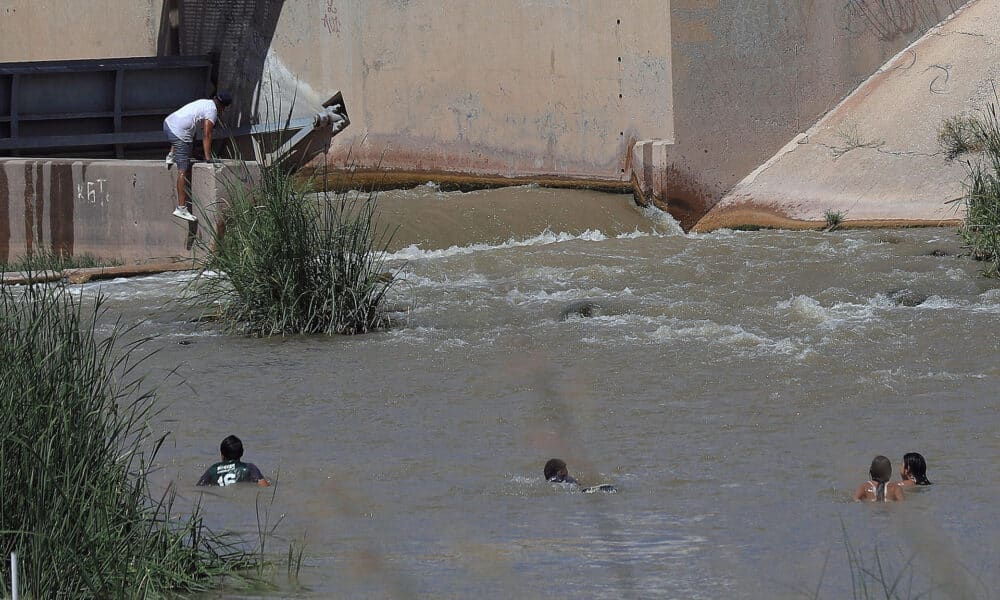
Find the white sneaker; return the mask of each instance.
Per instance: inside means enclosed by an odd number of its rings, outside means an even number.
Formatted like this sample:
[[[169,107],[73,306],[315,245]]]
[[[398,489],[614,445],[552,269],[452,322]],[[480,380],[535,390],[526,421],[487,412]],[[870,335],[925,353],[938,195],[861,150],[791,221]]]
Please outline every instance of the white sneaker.
[[[173,216],[178,217],[185,220],[193,222],[197,221],[197,217],[190,212],[187,207],[181,206],[177,206],[173,212]]]
[[[165,166],[168,171],[171,166],[175,165],[174,156],[174,152],[175,151],[171,150],[166,157],[164,161]]]

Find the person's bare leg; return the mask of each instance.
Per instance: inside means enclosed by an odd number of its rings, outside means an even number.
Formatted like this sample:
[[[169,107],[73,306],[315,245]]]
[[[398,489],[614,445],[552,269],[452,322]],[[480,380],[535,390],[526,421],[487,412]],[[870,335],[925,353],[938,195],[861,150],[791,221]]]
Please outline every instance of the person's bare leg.
[[[190,169],[186,171],[178,171],[177,188],[178,208],[186,208],[187,204],[187,190],[189,185],[190,173]]]

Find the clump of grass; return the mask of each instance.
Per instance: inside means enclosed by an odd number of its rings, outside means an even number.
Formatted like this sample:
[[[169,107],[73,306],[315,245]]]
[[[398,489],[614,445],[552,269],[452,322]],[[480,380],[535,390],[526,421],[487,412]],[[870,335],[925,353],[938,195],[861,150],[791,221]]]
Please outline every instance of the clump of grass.
[[[118,260],[101,258],[86,254],[73,256],[69,256],[51,251],[43,251],[20,257],[11,262],[0,263],[0,271],[6,272],[29,271],[62,271],[67,269],[100,267],[105,266],[117,266],[123,264]]]
[[[311,193],[312,182],[299,179],[281,162],[262,165],[254,183],[248,186],[234,179],[227,182],[229,201],[222,213],[223,227],[211,234],[211,246],[201,264],[203,277],[199,278],[196,295],[220,311],[220,320],[228,330],[255,336],[294,334],[356,334],[382,329],[391,324],[382,304],[395,279],[387,271],[385,255],[391,236],[376,225],[376,192]],[[243,172],[253,171],[247,163],[243,163]]]
[[[146,477],[163,438],[153,439],[147,422],[154,413],[155,394],[133,373],[142,360],[140,341],[124,342],[127,331],[117,322],[107,337],[96,336],[101,300],[89,309],[62,286],[0,287],[0,470],[4,475],[4,491],[0,499],[0,557],[18,551],[20,590],[28,598],[145,598],[204,590],[219,584],[219,578],[251,566],[253,560],[240,549],[207,531],[196,509],[186,520],[176,516],[171,492],[159,498],[151,496]],[[0,570],[0,585],[9,590],[10,574],[6,560]]]
[[[961,115],[944,120],[938,131],[938,141],[940,148],[945,152],[947,160],[952,160],[964,154],[981,152],[984,148],[983,128],[980,120],[971,116]]]
[[[998,113],[998,101],[988,104],[978,117],[969,117],[975,122],[962,126],[973,133],[969,139],[962,142],[966,151],[975,151],[979,154],[966,162],[968,175],[962,200],[966,207],[966,215],[960,232],[974,259],[988,263],[983,271],[986,276],[1000,276],[1000,117]],[[958,135],[953,143],[958,148]]]
[[[824,212],[824,217],[826,224],[825,231],[833,231],[839,228],[843,224],[844,218],[844,214],[840,211],[829,209]]]

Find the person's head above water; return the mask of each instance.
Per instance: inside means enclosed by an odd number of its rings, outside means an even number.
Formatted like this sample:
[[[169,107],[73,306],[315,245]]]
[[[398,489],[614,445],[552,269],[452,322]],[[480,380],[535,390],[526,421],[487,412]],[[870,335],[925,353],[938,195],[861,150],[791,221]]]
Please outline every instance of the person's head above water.
[[[904,454],[901,467],[901,474],[904,479],[910,479],[914,481],[916,485],[931,485],[932,483],[927,479],[926,472],[927,467],[925,459],[921,454],[914,452]]]
[[[869,473],[872,481],[878,484],[875,493],[875,500],[880,502],[886,500],[886,485],[890,480],[892,471],[891,462],[886,456],[878,455],[873,460],[871,464]]]
[[[568,474],[567,464],[562,459],[552,458],[545,463],[544,470],[544,476],[547,481],[559,483],[578,483],[575,479]]]
[[[220,447],[222,458],[227,461],[239,460],[243,455],[244,451],[242,441],[234,435],[230,435],[221,442]]]
[[[869,473],[872,481],[882,484],[889,482],[892,471],[891,462],[886,456],[878,455],[872,461]]]

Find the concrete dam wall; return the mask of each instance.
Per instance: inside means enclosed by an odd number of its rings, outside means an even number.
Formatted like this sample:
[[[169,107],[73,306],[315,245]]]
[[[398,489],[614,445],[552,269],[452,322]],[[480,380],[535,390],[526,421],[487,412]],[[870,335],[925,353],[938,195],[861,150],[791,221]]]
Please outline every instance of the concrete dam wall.
[[[696,227],[701,231],[750,223],[796,229],[824,224],[826,211],[842,215],[845,224],[858,226],[954,224],[963,217],[962,205],[950,202],[963,196],[966,171],[963,160],[948,161],[938,143],[938,131],[945,119],[962,114],[974,114],[995,98],[995,83],[1000,76],[1000,0],[980,0],[969,5],[885,64],[882,68],[816,124],[796,136],[785,147],[736,186]]]
[[[310,114],[335,91],[342,91],[353,123],[319,162],[333,168],[383,169],[399,184],[433,181],[543,181],[548,184],[635,190],[640,198],[666,209],[690,229],[739,182],[838,103],[882,65],[960,7],[962,0],[630,0],[612,3],[595,0],[529,0],[442,2],[427,0],[295,0],[95,0],[84,6],[68,0],[9,0],[0,7],[0,60],[10,61],[168,55],[215,55],[218,86],[236,92],[235,108],[227,113],[228,126],[242,125],[294,104],[296,114]]]

